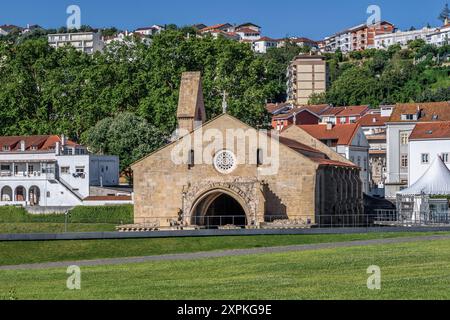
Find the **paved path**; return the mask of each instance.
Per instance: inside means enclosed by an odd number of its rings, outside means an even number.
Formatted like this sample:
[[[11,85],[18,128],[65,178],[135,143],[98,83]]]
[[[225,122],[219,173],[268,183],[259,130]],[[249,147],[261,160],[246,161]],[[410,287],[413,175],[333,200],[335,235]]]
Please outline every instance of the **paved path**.
[[[66,262],[55,262],[9,266],[0,266],[0,270],[32,270],[54,268],[65,268],[72,265],[83,266],[94,266],[111,265],[130,264],[147,262],[162,261],[191,260],[235,256],[242,256],[258,254],[283,253],[339,248],[344,248],[375,245],[409,243],[422,241],[445,240],[450,240],[450,235],[422,236],[402,238],[386,239],[379,239],[355,241],[317,244],[298,245],[279,247],[256,248],[205,252],[176,254],[172,254],[153,256],[126,258],[120,258],[102,259]]]

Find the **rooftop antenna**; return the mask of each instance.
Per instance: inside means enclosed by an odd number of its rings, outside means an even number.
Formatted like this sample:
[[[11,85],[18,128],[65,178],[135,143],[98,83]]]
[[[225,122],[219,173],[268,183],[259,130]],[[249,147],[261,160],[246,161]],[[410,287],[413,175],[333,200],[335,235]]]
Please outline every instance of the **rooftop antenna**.
[[[227,113],[227,107],[228,109],[227,100],[228,95],[226,91],[224,90],[222,94],[223,98],[222,104],[223,114]]]

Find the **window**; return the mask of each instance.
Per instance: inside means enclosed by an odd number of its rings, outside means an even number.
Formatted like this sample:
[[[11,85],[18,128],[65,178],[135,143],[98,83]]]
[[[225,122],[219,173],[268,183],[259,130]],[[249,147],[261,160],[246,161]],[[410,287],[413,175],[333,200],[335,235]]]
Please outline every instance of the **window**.
[[[3,147],[3,151],[10,151],[10,149],[9,145],[4,145]]]
[[[70,167],[61,167],[61,174],[70,174]]]
[[[442,159],[445,163],[449,163],[449,153],[443,153],[442,155]]]
[[[10,165],[1,165],[1,171],[10,171]]]
[[[401,154],[401,167],[404,168],[408,168],[408,156],[407,154],[403,154],[402,156]]]
[[[34,166],[33,165],[29,165],[28,168],[28,172],[30,173],[34,172]]]
[[[81,167],[76,167],[76,173],[81,174],[85,172],[85,167],[83,166],[79,166]]]
[[[346,118],[345,117],[341,117],[340,119],[340,123],[342,124],[346,123]]]
[[[401,116],[401,120],[408,121],[408,120],[410,121],[417,120],[417,116],[414,114],[404,114]]]
[[[47,191],[46,196],[47,194],[47,198],[50,198],[51,196],[50,191]]]
[[[424,164],[429,164],[429,154],[421,154],[421,163]]]
[[[400,136],[401,145],[407,145],[409,141],[409,133],[407,132],[402,132],[401,131]]]

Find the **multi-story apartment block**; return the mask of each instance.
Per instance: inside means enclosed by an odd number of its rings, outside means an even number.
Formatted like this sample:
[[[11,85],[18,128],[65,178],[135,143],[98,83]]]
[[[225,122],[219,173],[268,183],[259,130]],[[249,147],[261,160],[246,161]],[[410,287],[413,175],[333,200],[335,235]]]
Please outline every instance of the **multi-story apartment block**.
[[[291,63],[288,68],[288,91],[287,93],[289,101],[297,105],[304,105],[308,104],[309,99],[312,94],[319,94],[326,91],[328,83],[328,78],[327,65],[324,56],[316,55],[298,55]]]
[[[347,29],[337,33],[324,39],[325,45],[325,51],[330,52],[334,52],[339,49],[343,52],[357,51],[375,47],[375,36],[393,32],[395,28],[393,24],[384,21],[379,23],[371,25],[363,24],[358,25]]]
[[[397,44],[403,47],[407,46],[409,42],[414,40],[421,39],[427,41],[428,37],[432,34],[436,32],[436,28],[429,28],[425,27],[425,28],[419,30],[405,31],[398,31],[394,33],[382,34],[375,36],[375,48],[380,49],[384,49]]]
[[[408,187],[408,177],[410,161],[409,156],[409,138],[417,123],[429,123],[437,125],[442,121],[450,121],[450,102],[419,103],[397,104],[394,109],[389,119],[386,123],[387,143],[387,175],[385,187],[386,198],[395,198],[398,191]]]
[[[56,48],[60,48],[69,45],[74,47],[79,51],[89,54],[92,54],[98,51],[103,51],[104,45],[100,33],[92,32],[79,32],[75,33],[48,34],[48,42],[51,47]]]
[[[104,200],[109,200],[116,203],[115,193],[109,194],[110,198],[97,198],[98,193],[91,192],[91,188],[113,187],[119,185],[119,159],[115,156],[101,156],[89,154],[86,148],[67,139],[63,136],[19,136],[9,137],[0,137],[0,206],[9,205],[21,205],[25,207],[42,207],[46,208],[63,207],[70,207],[80,205],[87,205],[104,204]],[[131,202],[131,198],[124,199],[118,198],[127,202]]]
[[[427,36],[427,43],[438,46],[441,46],[446,45],[450,43],[450,22],[449,24],[447,20],[444,26],[434,29],[436,30],[428,35]]]

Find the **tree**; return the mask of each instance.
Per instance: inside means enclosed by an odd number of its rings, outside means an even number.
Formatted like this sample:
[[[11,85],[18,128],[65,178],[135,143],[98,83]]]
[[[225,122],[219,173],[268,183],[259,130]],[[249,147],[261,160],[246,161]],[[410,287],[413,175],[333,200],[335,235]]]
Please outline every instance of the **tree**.
[[[132,182],[132,172],[130,168],[131,164],[139,160],[157,149],[167,142],[167,135],[148,123],[145,119],[129,112],[119,114],[113,118],[106,118],[100,121],[93,127],[86,131],[83,135],[82,141],[88,146],[90,151],[99,154],[108,154],[120,156],[120,170],[126,177],[128,181]]]
[[[449,19],[450,15],[450,9],[448,3],[446,3],[439,16],[438,19],[444,23],[445,23],[445,21]]]

